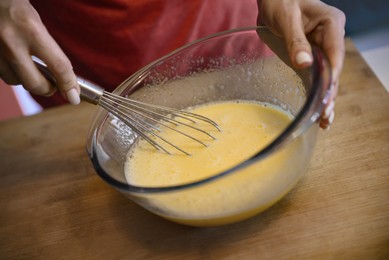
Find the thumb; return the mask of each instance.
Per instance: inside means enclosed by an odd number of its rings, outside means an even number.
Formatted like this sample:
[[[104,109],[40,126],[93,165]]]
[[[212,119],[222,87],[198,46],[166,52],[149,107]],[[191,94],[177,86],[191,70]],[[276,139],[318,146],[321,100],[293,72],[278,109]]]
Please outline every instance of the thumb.
[[[311,49],[311,47],[309,43],[304,34],[305,33],[301,33],[298,29],[294,35],[289,36],[284,38],[288,49],[288,53],[293,66],[296,68],[304,68],[311,65],[313,61]]]
[[[304,28],[302,22],[301,15],[292,14],[292,15],[283,21],[287,23],[287,26],[281,26],[282,30],[281,33],[284,38],[292,65],[296,68],[304,68],[310,66],[313,62],[311,46],[307,39],[305,35]]]

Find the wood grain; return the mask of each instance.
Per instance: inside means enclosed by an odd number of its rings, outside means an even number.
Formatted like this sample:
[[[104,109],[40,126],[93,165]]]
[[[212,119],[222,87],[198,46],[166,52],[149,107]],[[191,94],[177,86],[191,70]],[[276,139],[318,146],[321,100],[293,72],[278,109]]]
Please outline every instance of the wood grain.
[[[351,41],[346,40],[347,51],[344,70],[341,78],[339,95],[337,99],[335,123],[329,132],[321,131],[313,159],[306,175],[293,191],[280,202],[262,214],[244,222],[217,228],[192,228],[171,223],[147,212],[105,184],[96,174],[85,152],[84,143],[95,107],[84,103],[78,107],[66,106],[46,111],[38,115],[0,123],[0,259],[158,259],[162,258],[177,259],[316,259],[389,259],[389,95],[356,50]]]

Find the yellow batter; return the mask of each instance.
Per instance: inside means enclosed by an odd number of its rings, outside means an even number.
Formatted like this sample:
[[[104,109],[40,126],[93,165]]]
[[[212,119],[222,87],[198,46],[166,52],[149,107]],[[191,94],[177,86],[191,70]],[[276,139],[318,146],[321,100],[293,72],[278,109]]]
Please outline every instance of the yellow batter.
[[[201,180],[215,175],[245,161],[265,147],[286,128],[292,119],[290,115],[279,109],[263,104],[238,101],[236,102],[213,103],[194,108],[191,112],[203,115],[217,122],[221,129],[220,132],[206,124],[198,126],[214,135],[215,140],[194,130],[183,129],[181,130],[195,136],[208,144],[208,148],[170,130],[163,131],[161,135],[168,140],[172,140],[180,147],[192,155],[188,156],[178,151],[172,150],[173,155],[158,151],[143,140],[128,154],[125,169],[127,182],[133,185],[145,187],[158,187],[179,185]],[[233,173],[228,176],[201,186],[179,191],[147,195],[139,195],[143,201],[147,200],[149,206],[159,211],[159,215],[174,221],[185,224],[199,226],[211,226],[232,223],[252,216],[272,205],[279,199],[288,192],[291,186],[283,172],[285,162],[292,158],[297,149],[296,145],[291,145],[288,149],[278,153],[274,156]]]

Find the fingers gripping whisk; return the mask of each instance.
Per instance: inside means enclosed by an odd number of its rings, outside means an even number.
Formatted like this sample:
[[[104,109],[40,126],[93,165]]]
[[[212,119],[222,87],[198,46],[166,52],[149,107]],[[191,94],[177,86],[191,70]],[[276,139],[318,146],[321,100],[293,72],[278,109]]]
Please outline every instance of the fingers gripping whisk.
[[[167,129],[175,132],[204,146],[208,145],[199,138],[191,135],[182,130],[179,130],[177,126],[184,126],[210,138],[215,139],[210,133],[195,124],[200,121],[207,124],[220,131],[219,126],[209,118],[182,110],[144,103],[138,101],[113,94],[106,91],[102,88],[88,81],[78,77],[77,80],[81,90],[81,97],[86,101],[95,105],[99,105],[118,118],[128,126],[136,133],[157,149],[167,153],[171,155],[170,149],[165,148],[168,146],[186,155],[191,155],[182,148],[174,144],[174,142],[163,137],[159,133],[161,128]],[[45,77],[54,85],[56,85],[56,81],[44,62],[35,56],[31,56],[33,61]]]

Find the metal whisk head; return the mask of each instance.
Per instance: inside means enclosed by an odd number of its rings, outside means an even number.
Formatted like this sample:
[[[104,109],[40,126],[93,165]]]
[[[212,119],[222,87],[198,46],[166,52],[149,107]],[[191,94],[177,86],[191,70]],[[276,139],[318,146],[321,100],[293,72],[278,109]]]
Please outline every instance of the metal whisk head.
[[[205,135],[212,139],[216,139],[209,132],[199,127],[195,126],[195,123],[201,121],[212,126],[220,132],[219,126],[209,118],[182,110],[153,105],[116,95],[106,91],[102,88],[88,81],[78,77],[77,80],[81,90],[81,97],[86,101],[93,104],[99,105],[118,118],[133,130],[137,134],[143,138],[157,149],[165,152],[171,154],[163,143],[181,152],[186,155],[190,155],[187,151],[176,145],[170,140],[168,140],[158,134],[160,127],[174,131],[202,145],[207,146],[203,141],[181,130],[177,129],[179,125],[187,127]],[[44,62],[33,56],[32,59],[43,74],[51,83],[55,85],[56,81]]]
[[[162,106],[148,104],[103,91],[102,95],[98,102],[98,104],[117,117],[139,135],[156,148],[169,154],[172,154],[160,143],[164,143],[186,155],[190,155],[189,153],[180,147],[174,144],[174,142],[166,139],[158,134],[161,126],[165,129],[168,129],[176,132],[206,147],[207,144],[195,137],[181,130],[177,129],[177,126],[182,125],[201,133],[215,140],[215,137],[203,129],[195,125],[198,120],[208,124],[220,131],[219,126],[209,118],[182,110],[175,109]]]

